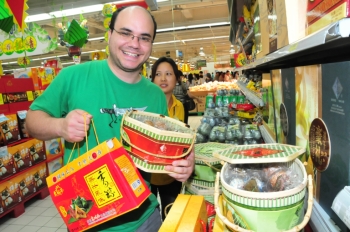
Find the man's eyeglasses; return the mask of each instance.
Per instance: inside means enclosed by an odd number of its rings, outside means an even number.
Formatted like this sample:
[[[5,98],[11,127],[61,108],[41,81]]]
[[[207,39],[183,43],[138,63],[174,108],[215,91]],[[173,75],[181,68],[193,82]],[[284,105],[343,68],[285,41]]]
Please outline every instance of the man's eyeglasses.
[[[147,44],[153,42],[153,41],[150,37],[146,36],[137,36],[132,34],[132,33],[125,31],[118,31],[113,28],[112,30],[113,30],[124,38],[126,39],[130,39],[132,40],[136,37],[140,43]]]

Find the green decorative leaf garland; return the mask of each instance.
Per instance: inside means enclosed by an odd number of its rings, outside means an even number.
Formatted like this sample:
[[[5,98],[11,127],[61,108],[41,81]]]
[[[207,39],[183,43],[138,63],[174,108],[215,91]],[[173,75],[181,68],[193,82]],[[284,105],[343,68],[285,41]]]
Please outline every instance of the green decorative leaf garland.
[[[5,8],[5,0],[0,0],[0,29],[6,32],[7,33],[9,33],[14,24],[13,18],[13,14],[12,16],[7,8]]]
[[[72,21],[69,26],[67,31],[64,36],[64,40],[70,44],[77,46],[81,48],[85,43],[87,39],[87,35],[86,30],[84,30],[76,20],[72,20]]]

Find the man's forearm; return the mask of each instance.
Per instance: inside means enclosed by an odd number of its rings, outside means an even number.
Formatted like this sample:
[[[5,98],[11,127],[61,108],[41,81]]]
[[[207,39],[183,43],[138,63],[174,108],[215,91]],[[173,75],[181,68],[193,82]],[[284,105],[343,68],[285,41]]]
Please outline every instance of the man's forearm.
[[[50,115],[42,111],[38,110],[34,111],[30,110],[27,112],[26,123],[26,129],[29,135],[35,138],[42,140],[48,140],[56,138],[61,137],[60,133],[61,129],[60,126],[63,119],[50,117]]]

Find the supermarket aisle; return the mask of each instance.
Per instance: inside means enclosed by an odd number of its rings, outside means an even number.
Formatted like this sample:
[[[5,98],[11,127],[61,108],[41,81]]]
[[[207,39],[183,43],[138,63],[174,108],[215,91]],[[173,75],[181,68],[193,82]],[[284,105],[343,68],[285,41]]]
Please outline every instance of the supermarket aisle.
[[[49,196],[42,200],[35,198],[25,203],[25,213],[17,218],[12,218],[8,215],[7,215],[0,219],[0,232],[67,232],[67,229],[65,225],[58,212],[54,206],[50,196]],[[189,116],[189,125],[194,129],[198,128],[202,116]]]

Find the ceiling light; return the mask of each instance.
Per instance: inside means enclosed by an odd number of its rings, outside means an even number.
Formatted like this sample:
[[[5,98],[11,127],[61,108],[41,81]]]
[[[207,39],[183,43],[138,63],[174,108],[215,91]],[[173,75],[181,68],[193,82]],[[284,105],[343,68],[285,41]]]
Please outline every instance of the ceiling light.
[[[205,56],[204,50],[203,47],[200,47],[200,50],[198,54],[201,56]]]
[[[163,32],[172,31],[181,30],[190,29],[206,27],[217,26],[223,26],[228,25],[229,27],[230,23],[228,22],[216,22],[218,23],[203,24],[199,24],[187,26],[174,27],[159,29],[157,29],[157,32]]]
[[[60,18],[64,16],[66,17],[69,16],[80,15],[80,14],[96,12],[102,11],[104,5],[107,4],[112,4],[116,2],[108,2],[110,3],[101,4],[89,5],[91,6],[73,8],[65,10],[51,12],[49,13],[38,14],[34,15],[30,15],[26,17],[25,22],[34,22],[46,20],[54,18]],[[118,5],[124,2],[130,2],[130,0],[125,0],[127,1],[118,1]]]
[[[231,47],[229,52],[231,53],[229,54],[234,54],[235,52],[234,47],[233,49],[233,45],[229,46]]]

